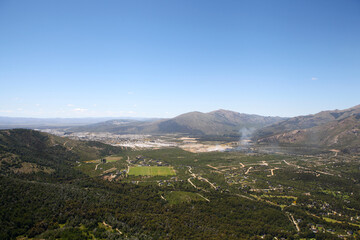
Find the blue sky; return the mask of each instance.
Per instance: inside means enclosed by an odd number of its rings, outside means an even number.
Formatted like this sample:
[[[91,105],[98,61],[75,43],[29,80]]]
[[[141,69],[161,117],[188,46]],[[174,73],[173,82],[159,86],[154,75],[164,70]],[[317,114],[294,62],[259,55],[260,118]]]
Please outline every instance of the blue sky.
[[[275,0],[223,1],[195,0],[150,1],[146,0],[110,1],[73,0],[51,1],[46,0],[22,1],[0,0],[0,116],[43,117],[119,117],[123,116],[144,117],[171,117],[190,111],[207,112],[221,108],[246,113],[275,116],[292,116],[308,114],[331,109],[344,109],[360,103],[360,0],[339,1],[323,0]]]

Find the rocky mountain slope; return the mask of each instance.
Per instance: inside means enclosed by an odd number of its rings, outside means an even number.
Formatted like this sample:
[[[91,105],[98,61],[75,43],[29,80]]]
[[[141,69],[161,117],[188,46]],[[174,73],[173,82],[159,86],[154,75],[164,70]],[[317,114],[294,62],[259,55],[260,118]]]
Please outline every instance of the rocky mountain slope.
[[[273,143],[294,144],[318,146],[333,148],[337,148],[348,151],[360,151],[360,105],[357,106],[343,110],[325,111],[312,115],[303,116],[292,118],[286,120],[269,126],[262,129],[257,132],[254,138],[259,143]]]

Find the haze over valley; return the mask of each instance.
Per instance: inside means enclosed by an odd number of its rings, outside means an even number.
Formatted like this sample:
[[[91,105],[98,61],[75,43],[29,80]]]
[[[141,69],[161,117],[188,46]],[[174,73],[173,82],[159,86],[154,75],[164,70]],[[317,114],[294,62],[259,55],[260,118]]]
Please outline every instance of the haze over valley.
[[[180,146],[186,149],[198,149],[190,151],[212,151],[241,150],[251,149],[260,151],[264,149],[275,152],[287,151],[294,147],[307,147],[319,152],[324,151],[338,151],[359,152],[359,121],[360,107],[358,106],[342,110],[323,111],[316,114],[291,118],[269,117],[239,113],[226,110],[218,110],[207,113],[195,112],[186,113],[170,119],[113,119],[105,121],[101,119],[64,119],[58,120],[50,119],[44,120],[32,119],[33,128],[60,136],[80,140],[94,140],[117,146],[143,148],[154,148]],[[200,144],[196,140],[209,141],[207,145]],[[16,123],[21,124],[21,120],[17,119]],[[53,122],[47,125],[43,122]],[[17,128],[28,127],[21,125]],[[188,138],[194,139],[189,143]],[[85,124],[93,121],[97,123]]]

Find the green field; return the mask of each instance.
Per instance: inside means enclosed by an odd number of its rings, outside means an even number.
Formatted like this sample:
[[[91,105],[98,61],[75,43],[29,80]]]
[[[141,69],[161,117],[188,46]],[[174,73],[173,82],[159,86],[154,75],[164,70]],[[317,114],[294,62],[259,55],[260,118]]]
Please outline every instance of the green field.
[[[169,201],[170,204],[174,204],[187,203],[193,201],[205,201],[202,197],[195,193],[182,191],[172,191],[165,194],[165,196],[166,200]]]
[[[130,167],[128,174],[128,175],[143,176],[163,176],[176,175],[174,169],[171,167],[165,167],[149,166],[145,166],[143,167]]]

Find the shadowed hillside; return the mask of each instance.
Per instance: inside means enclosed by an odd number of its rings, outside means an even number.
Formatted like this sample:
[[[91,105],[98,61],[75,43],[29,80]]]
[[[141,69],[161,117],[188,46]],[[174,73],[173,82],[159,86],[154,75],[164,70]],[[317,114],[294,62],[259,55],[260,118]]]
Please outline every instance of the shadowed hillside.
[[[98,142],[84,142],[71,140],[32,130],[18,129],[13,130],[0,130],[0,142],[1,174],[30,177],[36,179],[40,179],[44,178],[49,179],[53,177],[69,179],[79,174],[73,168],[77,161],[96,159],[106,155],[113,154],[121,152],[121,148],[114,147]]]

